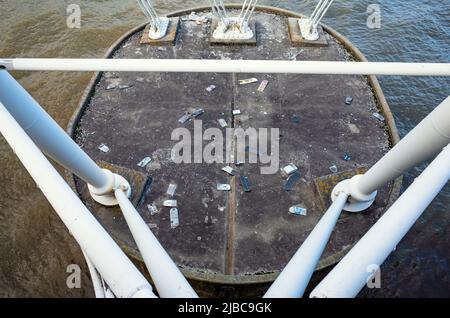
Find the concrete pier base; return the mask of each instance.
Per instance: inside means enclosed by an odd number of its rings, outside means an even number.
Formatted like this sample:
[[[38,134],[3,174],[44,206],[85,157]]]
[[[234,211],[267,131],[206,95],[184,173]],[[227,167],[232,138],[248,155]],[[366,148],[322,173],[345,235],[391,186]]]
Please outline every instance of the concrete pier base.
[[[75,139],[92,158],[133,171],[124,175],[135,179],[133,188],[140,198],[133,201],[141,215],[201,296],[261,297],[317,223],[330,204],[330,191],[339,181],[364,171],[382,157],[399,138],[388,106],[375,77],[283,74],[133,73],[107,73],[96,74],[72,122],[70,131]],[[341,61],[365,59],[347,40],[326,26],[323,35],[329,45],[322,47],[294,47],[290,39],[287,18],[298,19],[301,15],[268,7],[258,7],[253,18],[256,22],[258,35],[257,46],[212,46],[210,42],[210,27],[185,20],[192,10],[212,18],[208,8],[198,8],[170,15],[181,19],[174,47],[139,45],[144,32],[144,25],[130,32],[117,42],[107,55],[114,58],[304,60]],[[214,128],[224,132],[217,119],[225,119],[230,128],[279,128],[280,167],[293,163],[298,167],[301,176],[290,192],[284,189],[285,180],[279,172],[267,175],[261,174],[261,164],[232,165],[239,175],[248,177],[252,192],[245,192],[237,176],[230,176],[221,170],[228,163],[189,163],[177,164],[172,161],[171,152],[177,141],[171,139],[174,129],[183,128],[194,134],[194,122],[179,123],[184,112],[204,108],[204,114],[196,118],[202,121],[203,129]],[[343,213],[319,264],[317,269],[322,270],[338,262],[353,245],[378,219],[399,193],[399,180],[381,189],[375,204],[368,211],[358,214]],[[135,244],[120,211],[99,206],[85,193],[83,181],[71,179],[73,186],[95,215],[121,245],[137,262],[141,260]],[[178,202],[180,226],[171,229],[169,209],[162,206],[164,201],[171,198],[166,192],[170,184],[177,184],[177,189],[174,197]],[[301,205],[308,209],[306,217],[289,214],[289,207]],[[258,83],[239,85],[239,79],[258,78]],[[136,166],[147,155],[153,161],[144,168]],[[217,191],[217,183],[229,184],[232,191]],[[107,154],[98,150],[99,144],[105,144],[111,149]],[[154,203],[160,212],[152,215],[147,208]],[[387,119],[383,123],[372,116],[376,111]],[[257,90],[265,79],[269,83],[263,92]],[[350,106],[345,103],[347,96],[354,98]],[[233,116],[233,110],[240,110],[242,114]],[[204,140],[203,147],[211,142]]]

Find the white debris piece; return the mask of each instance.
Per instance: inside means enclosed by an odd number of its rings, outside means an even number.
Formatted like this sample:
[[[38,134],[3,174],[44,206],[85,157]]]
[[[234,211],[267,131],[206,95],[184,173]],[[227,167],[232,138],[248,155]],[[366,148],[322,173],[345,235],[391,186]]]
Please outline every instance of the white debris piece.
[[[152,216],[156,215],[158,212],[159,214],[159,212],[155,203],[154,203],[147,205],[147,208],[151,215]]]
[[[299,170],[298,169],[294,164],[290,164],[282,168],[282,174],[284,177],[288,177],[289,176]]]
[[[373,116],[375,118],[382,122],[385,122],[385,117],[378,113],[374,113]]]
[[[259,91],[257,92],[264,92],[269,83],[269,81],[267,80],[263,80],[257,90]]]
[[[211,85],[209,86],[205,89],[209,92],[211,92],[216,89],[216,86],[215,85]]]
[[[228,125],[225,119],[218,119],[218,121],[221,127],[224,128],[228,127]]]
[[[175,184],[170,184],[168,188],[166,193],[168,193],[166,194],[172,197],[175,195],[175,192],[177,188],[177,185]]]
[[[229,166],[222,168],[222,172],[223,171],[231,175],[232,176],[236,175],[236,173],[235,173],[233,168]]]
[[[103,152],[106,153],[110,152],[110,148],[106,145],[105,144],[101,144],[98,149]]]
[[[217,190],[220,191],[231,191],[231,186],[228,184],[217,184]]]
[[[178,227],[179,225],[179,212],[177,208],[172,208],[170,211],[170,220],[171,228],[174,229]]]
[[[144,168],[153,160],[149,157],[147,157],[145,158],[141,161],[138,164],[139,167]]]
[[[163,206],[168,207],[177,207],[177,200],[167,200],[163,202]]]
[[[239,80],[239,84],[242,85],[244,85],[258,82],[258,79],[256,78],[248,78],[250,79],[245,79]]]
[[[294,214],[292,215],[302,216],[306,216],[307,214],[307,209],[303,207],[298,205],[299,206],[294,206],[289,209],[289,213]]]

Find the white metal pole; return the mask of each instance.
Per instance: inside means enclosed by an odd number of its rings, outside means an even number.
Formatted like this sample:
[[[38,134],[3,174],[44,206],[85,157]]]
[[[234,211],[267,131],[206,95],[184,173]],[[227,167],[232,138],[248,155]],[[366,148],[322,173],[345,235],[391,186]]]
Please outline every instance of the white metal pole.
[[[330,74],[353,75],[394,75],[417,76],[450,76],[450,63],[411,63],[355,62],[309,61],[234,60],[207,60],[185,59],[30,59],[26,58],[12,59],[0,59],[0,66],[4,65],[8,70],[27,71],[93,71],[155,72],[186,72],[201,73],[205,72],[226,73],[272,73],[301,74]]]
[[[361,197],[368,196],[375,191],[388,182],[396,178],[406,171],[433,156],[441,150],[446,145],[450,142],[450,95],[390,151],[362,176],[358,177],[351,189],[350,195],[357,200]]]
[[[6,109],[0,101],[0,131],[17,156],[25,167],[82,249],[111,288],[117,297],[157,297],[153,294],[151,286],[99,223],[83,204],[38,148]]]
[[[391,253],[428,206],[450,179],[450,144],[441,153],[414,182],[395,203],[365,235],[345,257],[313,291],[310,296],[315,297],[340,298],[355,297],[365,285],[370,277],[369,268],[373,266],[380,266]]]
[[[5,70],[0,70],[0,100],[9,112],[15,119],[39,148],[50,157],[91,185],[100,189],[109,187],[113,181],[105,172],[98,167],[95,163],[65,132],[47,113],[19,83]]]
[[[105,292],[103,288],[102,282],[96,269],[92,262],[83,250],[82,251],[82,252],[85,258],[85,260],[89,270],[96,298],[105,298]]]
[[[264,296],[264,298],[297,298],[302,297],[307,286],[313,274],[327,244],[348,197],[346,193],[341,193],[336,201],[335,200],[328,210],[287,265]]]
[[[116,189],[115,194],[123,214],[151,276],[154,283],[161,298],[198,298],[197,294],[191,286],[162,246],[124,193],[121,189]]]

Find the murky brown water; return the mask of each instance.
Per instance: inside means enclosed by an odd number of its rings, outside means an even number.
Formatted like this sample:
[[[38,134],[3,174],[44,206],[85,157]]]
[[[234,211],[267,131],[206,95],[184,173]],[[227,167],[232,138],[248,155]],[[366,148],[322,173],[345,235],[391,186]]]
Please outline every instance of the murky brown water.
[[[2,137],[0,137],[0,276],[0,297],[78,297],[93,296],[87,276],[83,276],[83,289],[69,290],[66,286],[66,267],[70,264],[85,264],[78,248],[56,215]],[[107,48],[127,30],[145,21],[134,0],[84,1],[39,0],[0,0],[0,57],[102,57]],[[450,3],[437,0],[432,1],[408,0],[397,1],[379,0],[382,11],[382,29],[371,30],[366,27],[367,6],[375,1],[348,0],[335,2],[325,21],[355,43],[371,61],[449,62],[450,37]],[[409,297],[450,296],[450,244],[449,223],[450,190],[448,186],[417,223],[382,269],[383,286],[380,290],[364,291],[361,296],[378,297],[404,296]],[[382,77],[381,83],[396,118],[401,133],[405,134],[450,93],[450,80],[446,78],[426,78]],[[38,72],[13,74],[64,128],[67,124],[92,74],[78,73],[50,73]],[[69,29],[66,25],[66,6],[74,2],[80,4],[82,12],[82,29]],[[308,13],[317,1],[279,1],[260,1],[259,2]],[[206,3],[206,1],[159,1],[155,3],[163,12]],[[424,165],[409,173],[405,181],[405,187],[424,169]]]

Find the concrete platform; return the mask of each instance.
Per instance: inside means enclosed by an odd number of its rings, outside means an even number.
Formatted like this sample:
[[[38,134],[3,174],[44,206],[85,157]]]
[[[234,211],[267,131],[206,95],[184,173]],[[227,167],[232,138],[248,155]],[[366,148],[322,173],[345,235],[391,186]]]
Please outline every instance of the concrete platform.
[[[398,138],[388,107],[374,77],[346,76],[267,74],[229,74],[119,73],[96,74],[72,122],[70,130],[76,140],[93,159],[132,171],[125,174],[135,178],[134,202],[145,221],[150,224],[162,244],[203,296],[260,296],[304,241],[330,204],[330,192],[336,183],[363,171],[384,155]],[[288,31],[288,17],[299,18],[296,14],[261,6],[254,16],[259,29],[257,46],[211,46],[209,28],[189,21],[180,21],[177,40],[173,47],[139,45],[144,26],[137,28],[118,41],[107,55],[117,58],[257,59],[344,61],[364,58],[342,37],[338,42],[335,32],[326,27],[324,35],[329,43],[326,47],[292,47]],[[248,177],[252,186],[252,192],[244,192],[237,177],[232,177],[220,170],[227,164],[175,164],[171,159],[171,150],[177,142],[170,139],[174,129],[184,127],[193,133],[193,123],[180,124],[178,120],[188,109],[202,108],[206,111],[200,118],[204,128],[220,128],[217,119],[224,118],[232,128],[280,128],[280,165],[294,163],[300,168],[301,179],[290,192],[284,191],[281,174],[260,175],[260,164],[246,164],[234,167],[240,174]],[[387,205],[398,196],[399,187],[399,182],[382,188],[374,205],[366,212],[359,214],[343,213],[317,270],[336,264],[384,212]],[[75,178],[74,186],[86,204],[117,241],[139,262],[140,258],[135,244],[119,210],[98,206],[86,193],[84,183]],[[170,226],[169,209],[161,206],[167,197],[166,191],[170,183],[177,184],[176,197],[180,213],[180,226],[173,230]],[[308,216],[293,216],[288,213],[290,207],[298,204],[308,207]],[[216,183],[229,183],[233,189],[229,192],[216,191]],[[144,169],[136,165],[147,155],[154,161]],[[238,80],[257,77],[258,83],[239,86]],[[375,112],[382,112],[388,120],[383,124],[371,115]],[[146,207],[154,202],[160,212],[152,217]],[[256,90],[263,79],[270,83],[263,93]],[[112,150],[104,154],[97,147],[104,143]],[[335,164],[340,172],[333,174],[328,168]],[[352,105],[345,104],[346,95],[354,98]],[[232,110],[241,109],[242,115],[233,117]],[[177,17],[187,16],[190,11],[176,13]],[[217,87],[210,93],[206,89],[210,84]],[[350,162],[343,159],[344,153],[351,156]],[[196,7],[195,12],[207,13]]]

